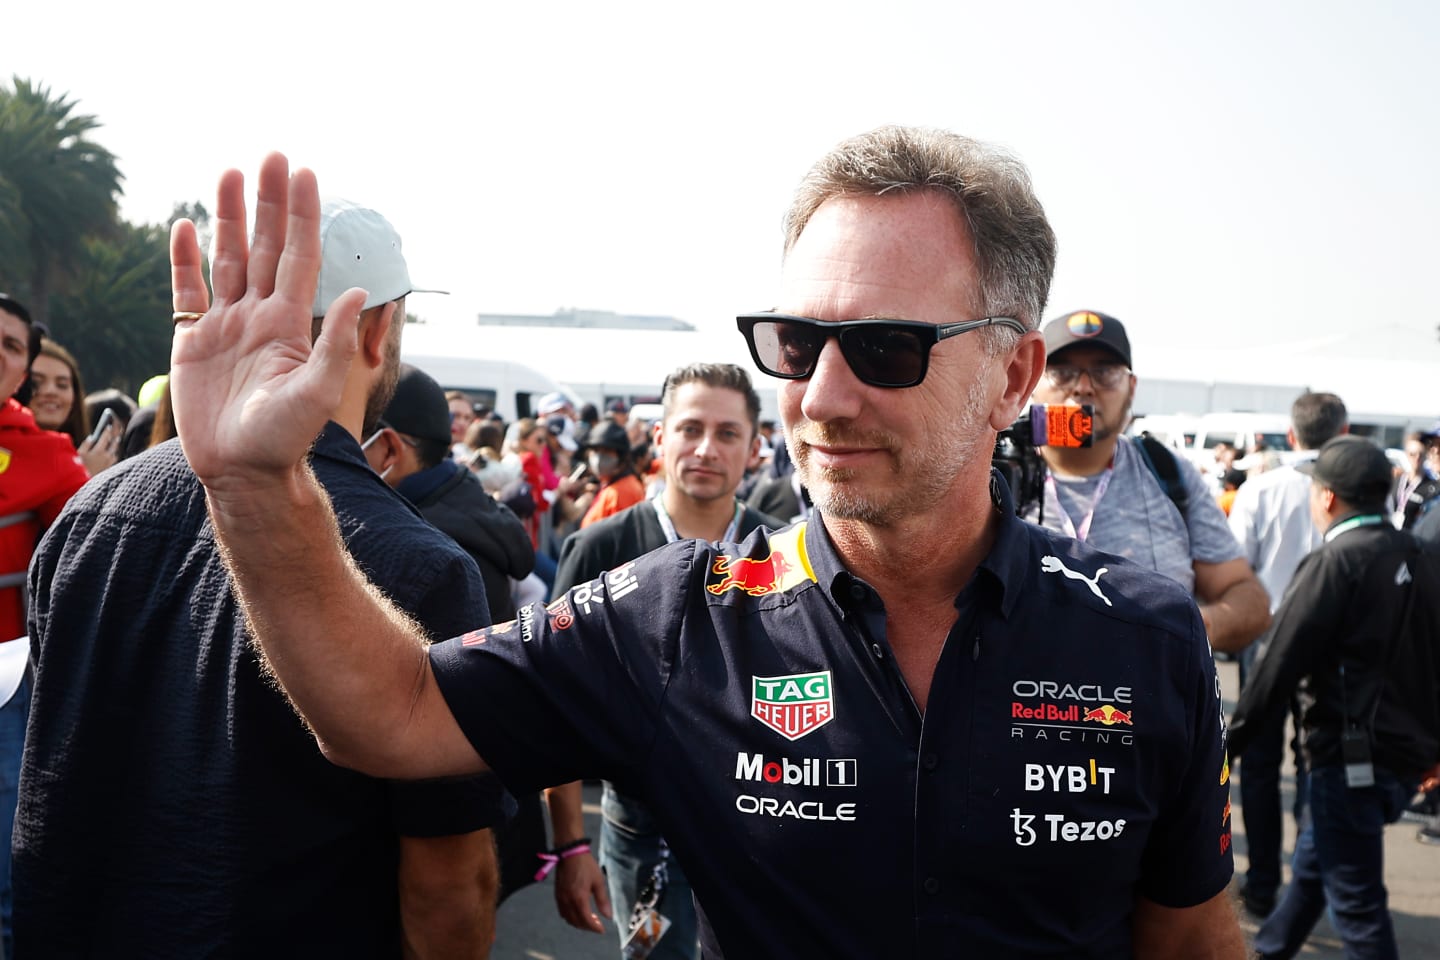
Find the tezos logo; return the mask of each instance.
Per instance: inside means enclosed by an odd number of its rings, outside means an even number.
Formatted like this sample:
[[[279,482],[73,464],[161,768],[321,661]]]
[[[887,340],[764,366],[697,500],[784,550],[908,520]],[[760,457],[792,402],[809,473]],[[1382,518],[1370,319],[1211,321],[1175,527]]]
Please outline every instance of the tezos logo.
[[[773,677],[752,677],[752,717],[789,740],[794,741],[814,731],[832,720],[834,707],[830,670],[816,673]]]
[[[1045,814],[1040,825],[1035,824],[1038,815],[1023,813],[1020,808],[1014,808],[1011,815],[1015,843],[1020,846],[1032,846],[1040,839],[1048,839],[1050,843],[1061,842],[1067,843],[1076,842],[1106,841],[1121,836],[1126,826],[1126,819],[1106,820],[1072,820],[1061,814]]]

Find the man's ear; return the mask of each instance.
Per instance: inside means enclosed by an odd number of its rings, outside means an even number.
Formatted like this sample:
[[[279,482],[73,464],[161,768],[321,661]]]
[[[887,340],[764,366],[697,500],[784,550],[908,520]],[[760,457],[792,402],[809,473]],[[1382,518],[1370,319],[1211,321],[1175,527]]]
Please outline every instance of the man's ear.
[[[362,320],[358,335],[359,339],[358,347],[360,355],[367,366],[377,369],[385,363],[385,348],[396,313],[397,302],[392,301],[366,312]]]
[[[1045,342],[1039,331],[1030,331],[1023,335],[1014,348],[1001,357],[1005,380],[1004,389],[991,409],[990,426],[998,432],[1011,426],[1025,404],[1030,401],[1046,365]]]
[[[377,428],[363,448],[366,460],[377,473],[381,473],[395,462],[399,438],[391,428]]]

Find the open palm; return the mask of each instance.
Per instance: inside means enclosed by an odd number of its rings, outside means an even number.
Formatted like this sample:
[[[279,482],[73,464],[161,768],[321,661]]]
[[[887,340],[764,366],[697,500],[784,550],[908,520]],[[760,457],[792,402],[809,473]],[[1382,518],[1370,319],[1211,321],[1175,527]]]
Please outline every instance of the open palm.
[[[176,425],[187,460],[214,498],[282,484],[299,469],[310,446],[339,400],[355,343],[358,317],[366,292],[349,289],[327,311],[321,336],[311,345],[312,309],[321,257],[319,193],[314,175],[304,168],[290,176],[285,156],[274,152],[262,162],[253,243],[247,236],[243,175],[231,169],[222,177],[217,193],[217,219],[211,272],[214,300],[206,289],[195,227],[187,220],[176,221],[171,238],[173,310],[205,314],[199,320],[178,320],[173,343],[170,387]]]

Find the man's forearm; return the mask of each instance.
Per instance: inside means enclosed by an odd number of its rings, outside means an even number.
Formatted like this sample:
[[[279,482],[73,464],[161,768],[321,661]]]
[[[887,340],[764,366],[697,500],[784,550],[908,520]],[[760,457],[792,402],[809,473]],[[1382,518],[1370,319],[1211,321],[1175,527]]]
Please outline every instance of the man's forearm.
[[[406,729],[419,685],[428,677],[426,642],[421,633],[368,583],[345,551],[328,497],[308,466],[301,466],[285,486],[264,497],[209,496],[210,517],[238,599],[266,663],[331,760],[372,773],[394,777],[404,776],[403,748],[386,751],[388,745],[404,742],[396,733]]]
[[[495,916],[499,887],[499,869],[492,830],[482,830],[467,834],[427,838],[400,837],[399,895],[405,960],[475,960],[489,956],[495,934]]]
[[[1213,602],[1200,604],[1200,610],[1205,623],[1212,648],[1218,651],[1234,653],[1243,649],[1263,633],[1270,623],[1269,598],[1259,581],[1252,578],[1235,583]]]

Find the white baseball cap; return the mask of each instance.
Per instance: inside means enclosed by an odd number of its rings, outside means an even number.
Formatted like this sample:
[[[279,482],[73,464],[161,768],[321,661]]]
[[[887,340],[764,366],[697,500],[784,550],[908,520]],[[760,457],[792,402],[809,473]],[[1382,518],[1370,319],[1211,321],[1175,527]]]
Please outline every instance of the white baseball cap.
[[[330,198],[323,201],[321,215],[321,268],[311,316],[322,317],[333,302],[348,289],[359,286],[369,293],[362,309],[368,309],[400,298],[414,292],[444,293],[448,291],[421,288],[413,286],[401,248],[401,239],[394,227],[378,212],[343,199]]]

